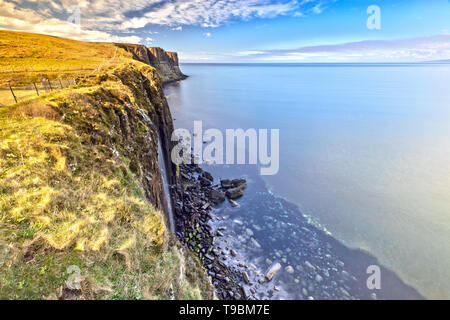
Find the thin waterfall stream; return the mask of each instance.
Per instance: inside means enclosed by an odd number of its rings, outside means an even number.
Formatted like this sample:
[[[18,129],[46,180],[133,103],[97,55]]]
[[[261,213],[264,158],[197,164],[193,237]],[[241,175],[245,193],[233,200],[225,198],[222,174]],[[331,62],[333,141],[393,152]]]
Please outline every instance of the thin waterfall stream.
[[[164,192],[168,210],[169,221],[169,225],[171,232],[175,233],[175,227],[174,223],[173,212],[170,194],[168,179],[166,163],[164,157],[161,140],[159,136],[157,137],[159,138],[158,145],[158,161],[163,183]]]
[[[164,195],[165,195],[166,203],[168,209],[169,227],[171,232],[175,232],[174,218],[169,187],[167,168],[162,147],[162,144],[158,129],[157,128],[147,114],[143,109],[139,109],[140,112],[146,123],[151,126],[154,127],[158,135],[158,162],[163,183]]]

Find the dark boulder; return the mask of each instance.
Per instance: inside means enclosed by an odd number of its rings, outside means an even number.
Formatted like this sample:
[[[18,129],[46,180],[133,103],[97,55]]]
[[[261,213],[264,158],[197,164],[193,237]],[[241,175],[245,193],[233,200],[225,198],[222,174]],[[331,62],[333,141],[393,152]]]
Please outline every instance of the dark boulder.
[[[233,189],[228,189],[226,192],[226,196],[230,199],[235,199],[240,197],[243,196],[243,192],[241,188],[231,188]]]
[[[215,204],[219,204],[225,201],[225,195],[223,192],[216,190],[212,189],[211,191],[210,189],[209,197],[210,201],[214,203]]]
[[[199,180],[201,184],[202,187],[208,187],[212,185],[212,181],[208,179],[207,179],[204,177],[200,177]]]
[[[221,180],[221,186],[222,188],[227,189],[232,188],[232,184],[231,180]]]
[[[235,179],[231,181],[231,184],[233,188],[237,188],[244,189],[247,187],[247,183],[245,179]]]
[[[214,180],[213,176],[209,173],[210,172],[204,171],[202,175],[203,177],[212,182],[214,181]]]

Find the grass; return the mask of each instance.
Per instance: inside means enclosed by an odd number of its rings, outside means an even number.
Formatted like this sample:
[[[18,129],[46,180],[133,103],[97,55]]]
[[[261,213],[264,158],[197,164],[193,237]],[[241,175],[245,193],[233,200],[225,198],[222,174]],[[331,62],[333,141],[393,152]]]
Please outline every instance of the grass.
[[[0,299],[55,299],[60,298],[97,299],[168,299],[171,285],[177,299],[212,298],[212,292],[198,261],[192,254],[184,250],[167,230],[161,213],[147,201],[141,183],[140,155],[158,147],[149,145],[148,136],[156,134],[140,122],[128,129],[129,137],[119,132],[123,119],[137,113],[138,106],[152,113],[152,104],[140,89],[143,75],[147,75],[152,85],[157,81],[156,72],[152,67],[125,59],[123,63],[108,63],[99,71],[82,79],[80,85],[46,94],[31,100],[0,108]],[[54,50],[60,60],[66,59],[65,53],[78,48],[77,54],[69,55],[67,65],[74,65],[70,59],[81,61],[84,54],[99,58],[112,53],[110,45],[85,44],[42,35],[43,42],[33,43],[35,35],[21,34],[26,46],[16,50],[16,55],[4,59],[25,59],[23,65],[31,61],[36,67],[42,62],[48,63],[47,50]],[[69,290],[67,283],[71,265],[80,269],[80,290]],[[4,41],[5,32],[1,31],[1,53],[4,57],[8,55],[4,49],[5,43],[13,44],[15,40]],[[156,95],[150,99],[162,99]],[[58,62],[55,66],[65,66]],[[131,146],[134,152],[127,151]]]
[[[103,43],[83,42],[45,35],[10,31],[0,30],[0,87],[5,87],[9,81],[16,86],[29,83],[33,81],[39,82],[43,74],[47,75],[50,79],[75,77],[89,74],[93,72],[104,64],[111,61],[118,62],[131,58],[131,55],[120,49],[111,43]]]
[[[26,99],[37,96],[35,89],[14,89],[14,93],[18,101]],[[0,89],[0,103],[3,105],[10,105],[15,103],[15,101],[10,89]]]

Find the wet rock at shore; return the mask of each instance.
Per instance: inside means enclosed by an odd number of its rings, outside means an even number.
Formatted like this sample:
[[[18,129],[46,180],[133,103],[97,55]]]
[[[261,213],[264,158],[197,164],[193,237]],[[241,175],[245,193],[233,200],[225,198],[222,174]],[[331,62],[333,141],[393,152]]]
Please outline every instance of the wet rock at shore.
[[[202,176],[198,178],[200,182],[202,187],[208,187],[212,185],[212,181]]]
[[[247,186],[247,181],[244,179],[235,179],[231,181],[231,184],[232,188],[238,188],[242,190],[246,188]]]
[[[240,206],[239,205],[237,202],[231,199],[229,199],[229,202],[233,208]]]
[[[204,178],[212,182],[214,181],[214,180],[213,176],[209,173],[210,172],[204,171],[202,175]]]
[[[232,185],[231,180],[221,180],[221,186],[223,189],[227,189],[232,188]]]
[[[243,277],[246,284],[250,284],[250,280],[249,276],[247,272],[243,271],[242,274]]]
[[[288,272],[289,274],[293,274],[294,272],[294,268],[292,266],[288,266],[285,268],[286,272]]]
[[[231,188],[226,191],[226,196],[230,199],[236,199],[243,196],[243,192],[242,189],[238,188]]]
[[[209,198],[213,203],[217,205],[218,204],[223,203],[221,202],[225,201],[225,193],[222,192],[214,189],[212,189],[209,194]]]
[[[236,188],[238,188],[242,190],[246,188],[247,186],[247,182],[246,180],[241,178],[242,179],[235,179],[231,180],[225,179],[226,180],[221,180],[221,187],[226,190]]]
[[[265,278],[268,280],[266,281],[271,281],[276,274],[281,268],[281,264],[279,263],[274,263],[269,269],[265,275]]]

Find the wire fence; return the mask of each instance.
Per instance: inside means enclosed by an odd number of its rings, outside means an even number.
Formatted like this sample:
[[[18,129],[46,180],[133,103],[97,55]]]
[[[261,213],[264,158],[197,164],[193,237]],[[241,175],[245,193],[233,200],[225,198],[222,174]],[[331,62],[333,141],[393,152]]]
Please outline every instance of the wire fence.
[[[45,75],[40,80],[40,82],[32,82],[24,86],[20,86],[9,84],[6,87],[0,88],[0,105],[6,106],[14,104],[24,100],[27,100],[50,92],[56,90],[67,88],[71,86],[76,85],[76,79],[63,79],[49,80]]]
[[[113,64],[121,58],[118,55],[118,48],[116,47],[113,56],[100,62],[96,67],[87,67],[79,69],[57,69],[45,68],[45,70],[37,70],[30,65],[25,66],[22,70],[16,70],[4,71],[0,70],[0,106],[7,106],[45,94],[52,91],[70,87],[77,84],[77,79],[88,77]]]

